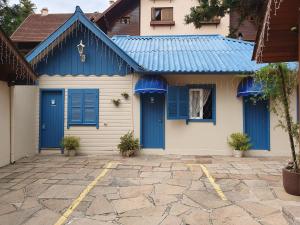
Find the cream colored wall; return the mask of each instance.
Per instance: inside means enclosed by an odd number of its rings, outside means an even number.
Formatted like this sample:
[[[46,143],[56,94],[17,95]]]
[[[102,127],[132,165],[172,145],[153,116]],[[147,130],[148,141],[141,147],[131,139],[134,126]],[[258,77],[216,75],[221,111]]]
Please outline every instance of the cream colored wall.
[[[10,88],[8,87],[6,82],[0,81],[0,167],[4,166],[10,163]]]
[[[165,77],[170,85],[203,84],[216,84],[216,126],[212,123],[198,122],[190,122],[187,126],[186,121],[165,120],[165,151],[160,150],[148,151],[157,153],[172,154],[201,155],[231,155],[231,150],[227,144],[227,136],[234,132],[243,132],[243,103],[241,98],[236,98],[237,87],[242,77],[226,75],[212,75],[208,76],[202,75],[166,75]],[[271,127],[270,131],[271,141],[271,151],[249,151],[250,155],[270,156],[281,155],[289,155],[289,147],[287,135],[279,128],[275,129],[277,123],[277,119],[275,115],[271,115]],[[134,96],[135,122],[135,128],[136,134],[139,138],[140,132],[140,111],[139,96]],[[296,99],[293,97],[292,105],[296,106]],[[293,115],[297,116],[294,110]],[[148,149],[143,151],[147,153]],[[138,80],[137,76],[134,81]]]
[[[94,76],[48,76],[44,75],[39,78],[39,88],[51,88],[55,89],[60,88],[65,88],[65,117],[64,129],[65,135],[72,135],[80,137],[81,141],[80,142],[81,146],[79,150],[83,153],[102,153],[115,151],[122,135],[133,129],[132,112],[132,92],[133,88],[132,83],[132,75],[124,76],[100,76],[102,77]],[[67,99],[68,89],[72,89],[75,88],[83,89],[90,88],[99,88],[99,128],[86,126],[73,127],[67,128],[67,111],[68,97]],[[119,107],[114,106],[111,99],[121,99],[121,103]],[[120,94],[126,91],[130,96],[128,100],[125,100]],[[39,127],[39,116],[36,117],[36,126]],[[37,110],[39,110],[39,95],[38,93],[37,104]],[[38,141],[38,134],[36,138]]]
[[[36,137],[37,133],[36,128],[36,111],[34,110],[36,106],[36,100],[38,87],[34,86],[14,86],[12,90],[13,101],[12,102],[12,160],[15,161],[24,157],[32,156],[37,153],[37,148]]]
[[[196,29],[193,24],[186,25],[184,19],[185,15],[189,14],[191,7],[199,5],[198,0],[154,0],[156,1],[150,0],[141,0],[140,27],[141,35],[163,35],[186,34],[220,34],[225,36],[229,34],[229,15],[227,15],[221,19],[221,23],[217,25],[203,25],[200,29]],[[150,26],[151,16],[151,7],[173,7],[173,18],[175,22],[175,26]]]
[[[138,95],[133,94],[134,85],[139,78],[138,74],[133,76],[129,75],[124,77],[118,76],[103,76],[99,77],[93,76],[41,76],[39,80],[39,88],[65,88],[65,135],[73,135],[81,137],[81,147],[80,151],[83,153],[101,153],[114,152],[121,136],[130,130],[134,129],[136,137],[140,137],[140,100]],[[165,77],[170,85],[203,84],[216,84],[216,126],[212,123],[191,122],[187,125],[185,121],[165,120],[165,131],[166,150],[153,150],[157,154],[218,155],[231,155],[231,150],[227,144],[227,138],[230,133],[243,131],[243,104],[242,99],[236,97],[237,86],[242,78],[241,76],[221,75],[166,75]],[[67,128],[67,92],[69,88],[99,88],[100,97],[99,106],[99,131],[94,127],[75,127]],[[277,118],[272,113],[271,118],[271,151],[249,151],[249,155],[271,156],[289,155],[289,147],[287,135],[279,128],[275,128],[277,124]],[[120,107],[116,108],[110,100],[119,98],[122,100]],[[129,100],[124,100],[120,94],[125,91],[130,94]],[[37,94],[37,113],[39,109],[39,94]],[[35,124],[38,130],[39,118],[37,115]],[[291,104],[296,107],[296,98],[294,97]],[[38,134],[36,137],[36,143],[38,143]],[[151,152],[145,149],[146,154]],[[295,109],[292,114],[296,116]]]

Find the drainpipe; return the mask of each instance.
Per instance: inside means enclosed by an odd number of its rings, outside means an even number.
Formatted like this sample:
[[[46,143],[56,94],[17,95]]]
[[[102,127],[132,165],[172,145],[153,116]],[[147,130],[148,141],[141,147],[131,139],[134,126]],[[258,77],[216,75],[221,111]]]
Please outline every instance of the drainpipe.
[[[11,82],[8,82],[9,92],[9,110],[10,110],[9,114],[10,132],[9,130],[10,134],[9,142],[10,144],[10,164],[14,164],[15,162],[13,158],[14,158],[13,155],[13,136],[12,138],[13,132],[12,126],[13,121],[12,116],[13,111],[12,96],[13,96],[12,93],[13,89],[11,88],[14,86],[14,82],[13,81],[9,81]]]

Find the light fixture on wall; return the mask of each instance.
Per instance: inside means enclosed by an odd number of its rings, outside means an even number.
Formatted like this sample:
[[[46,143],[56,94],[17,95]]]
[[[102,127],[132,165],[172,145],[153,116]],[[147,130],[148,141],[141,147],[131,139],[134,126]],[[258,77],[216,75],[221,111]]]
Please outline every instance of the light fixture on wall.
[[[85,46],[82,41],[82,39],[79,44],[77,46],[78,51],[80,58],[81,62],[85,62],[86,58],[86,54],[85,56],[84,51]]]

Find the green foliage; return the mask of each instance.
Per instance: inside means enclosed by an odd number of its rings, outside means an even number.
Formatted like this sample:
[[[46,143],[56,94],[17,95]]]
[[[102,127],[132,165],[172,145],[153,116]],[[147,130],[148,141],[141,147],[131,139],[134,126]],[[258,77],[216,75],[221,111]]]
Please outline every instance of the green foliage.
[[[121,100],[119,99],[112,99],[113,104],[117,107],[121,104]]]
[[[79,141],[80,143],[80,139],[79,137],[71,136],[67,136],[63,138],[61,145],[64,149],[69,150],[77,150],[79,148],[80,144]]]
[[[28,16],[33,13],[36,8],[35,4],[30,1],[32,0],[20,0],[19,4],[15,4],[11,6],[9,5],[9,1],[7,0],[0,0],[0,25],[4,31],[9,37],[26,18]]]
[[[257,25],[261,22],[263,18],[263,14],[264,4],[265,0],[199,0],[199,6],[192,7],[190,10],[190,14],[185,16],[185,22],[188,24],[193,23],[196,28],[200,28],[203,21],[208,21],[212,20],[216,17],[224,17],[228,13],[229,13],[231,9],[236,9],[240,12],[241,16],[239,25],[248,17],[254,17]],[[230,32],[234,32],[233,30]]]
[[[298,82],[297,77],[297,71],[289,69],[286,63],[279,63],[275,64],[269,64],[268,66],[264,67],[255,74],[254,78],[255,82],[259,82],[263,84],[264,89],[263,90],[262,96],[259,97],[262,99],[271,99],[272,101],[270,106],[270,110],[278,117],[278,126],[288,132],[288,128],[286,119],[285,109],[286,111],[285,104],[285,96],[283,90],[285,90],[288,110],[290,112],[290,108],[292,96],[294,95],[297,89]],[[293,117],[289,113],[288,117],[291,122],[291,127],[292,135],[297,143],[299,140],[299,125],[293,121]],[[285,82],[285,87],[283,87],[282,81],[279,75],[279,67],[282,69]]]
[[[260,82],[263,86],[263,94],[258,98],[265,99],[271,99],[270,110],[272,112],[277,116],[278,120],[278,126],[288,133],[289,137],[291,150],[295,169],[299,167],[296,158],[295,147],[295,143],[299,143],[299,124],[295,123],[293,118],[291,115],[291,100],[297,89],[298,82],[297,77],[297,71],[289,69],[286,63],[277,63],[275,64],[270,64],[256,72],[254,78],[255,82]]]
[[[251,147],[250,141],[249,137],[245,134],[241,133],[232,133],[229,138],[228,143],[234,150],[245,151],[249,150]]]
[[[121,141],[119,145],[118,146],[118,150],[119,148],[120,152],[123,156],[127,156],[129,157],[134,155],[136,151],[137,151],[140,149],[139,140],[138,138],[134,138],[134,135],[132,131],[130,132],[129,132],[120,138]]]

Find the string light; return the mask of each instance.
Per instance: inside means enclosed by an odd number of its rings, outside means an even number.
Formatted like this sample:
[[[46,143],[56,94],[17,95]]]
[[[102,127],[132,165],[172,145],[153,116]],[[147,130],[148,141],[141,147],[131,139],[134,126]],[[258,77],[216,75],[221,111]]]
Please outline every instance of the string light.
[[[261,62],[262,62],[263,55],[263,51],[265,46],[265,42],[268,42],[269,40],[270,23],[270,19],[272,14],[272,5],[274,5],[274,10],[273,15],[275,16],[277,15],[277,11],[280,9],[281,3],[285,0],[269,0],[267,4],[266,14],[265,15],[260,36],[260,37],[257,44],[257,48],[256,61]]]

